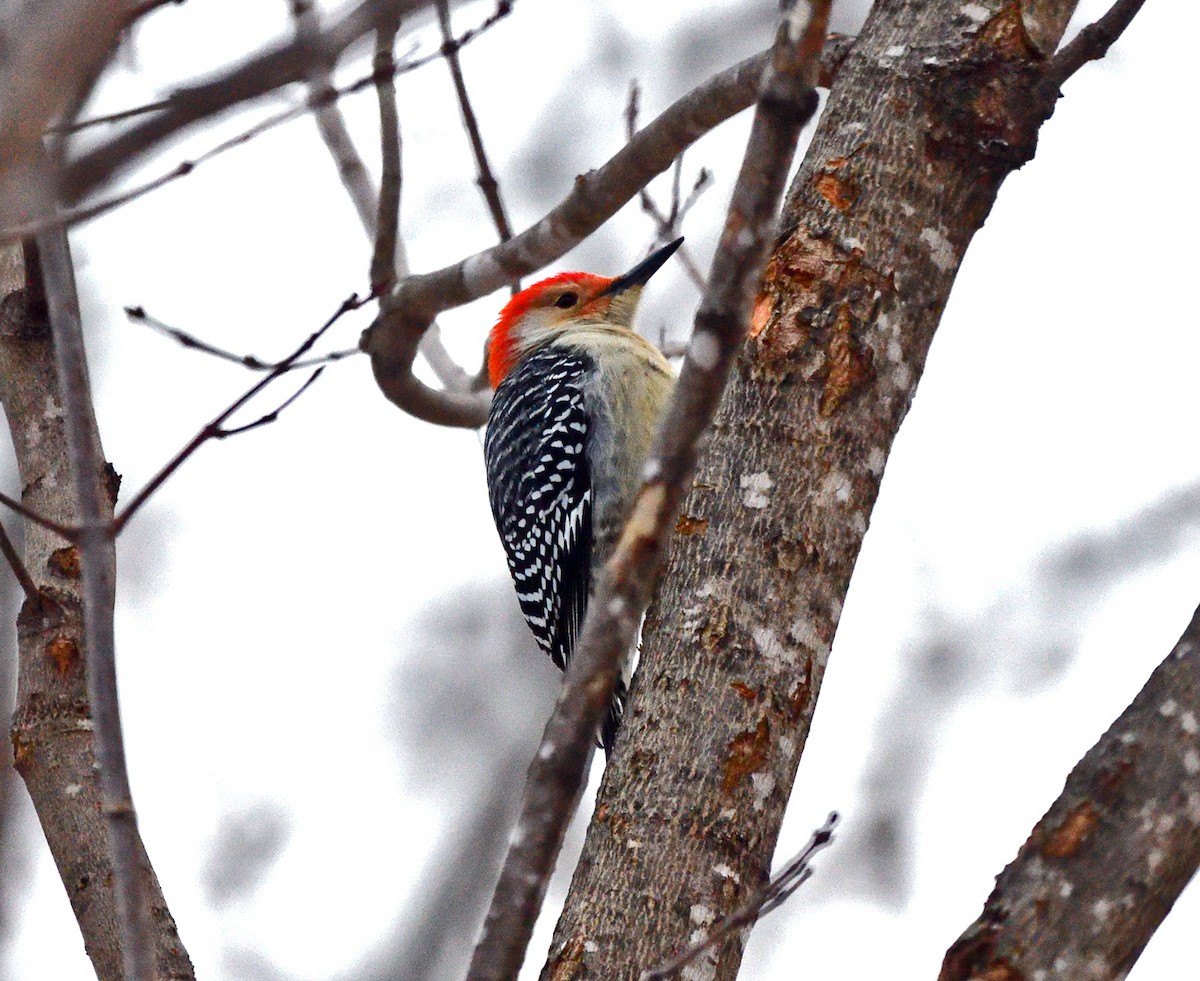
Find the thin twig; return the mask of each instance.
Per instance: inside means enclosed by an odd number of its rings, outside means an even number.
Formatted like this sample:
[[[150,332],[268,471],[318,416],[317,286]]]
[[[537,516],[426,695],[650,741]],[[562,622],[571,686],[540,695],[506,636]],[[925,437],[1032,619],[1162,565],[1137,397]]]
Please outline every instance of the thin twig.
[[[1117,0],[1110,9],[1095,22],[1084,27],[1074,38],[1052,57],[1044,72],[1046,83],[1059,87],[1085,64],[1104,57],[1113,43],[1120,37],[1144,4],[1144,0]]]
[[[86,206],[65,209],[53,216],[0,227],[0,242],[25,238],[56,227],[70,227],[84,223],[134,201],[164,186],[189,175],[199,166],[228,151],[243,145],[274,128],[298,118],[311,110],[317,112],[319,127],[321,110],[344,98],[374,86],[378,81],[376,73],[372,72],[340,88],[313,88],[304,104],[290,107],[264,119],[194,158],[182,161],[169,171],[132,188]],[[64,126],[60,132],[65,133],[121,118],[160,111],[164,114],[173,110],[178,93],[168,99],[115,114]],[[440,50],[426,56],[410,59],[396,65],[393,75],[400,76],[416,70],[441,57]],[[459,49],[491,28],[507,10],[494,14],[458,38]],[[370,235],[374,236],[374,216],[372,207]],[[73,170],[79,166],[78,162],[67,168]]]
[[[151,315],[142,306],[131,306],[123,308],[130,320],[147,326],[178,342],[185,348],[198,351],[253,371],[272,371],[282,367],[287,372],[328,364],[363,353],[357,348],[331,351],[323,355],[286,364],[282,361],[266,361],[254,355],[241,355],[211,344],[179,328],[171,326]]]
[[[712,185],[713,179],[712,172],[703,166],[699,171],[695,182],[691,190],[679,209],[679,220],[681,221],[693,207],[701,195]]]
[[[394,78],[393,50],[399,23],[381,25],[377,33],[377,42],[374,64],[380,120],[380,140],[382,168],[376,223],[375,239],[370,268],[370,280],[374,289],[383,294],[395,282],[396,272],[399,217],[402,186],[401,159],[402,147]]]
[[[682,151],[675,159],[672,170],[671,209],[669,215],[664,215],[647,188],[643,187],[638,194],[642,210],[655,222],[656,234],[650,249],[681,236],[683,218],[710,183],[711,175],[707,168],[702,168],[686,201],[681,203],[680,193],[683,157]],[[640,88],[635,79],[631,84],[625,115],[627,139],[631,141],[637,133],[637,120],[640,102]],[[704,291],[704,276],[685,244],[676,252],[688,276],[699,291]]]
[[[666,222],[673,228],[678,228],[677,224],[680,219],[682,167],[684,154],[676,158],[675,165],[672,169],[671,206]]]
[[[20,502],[5,494],[0,492],[0,504],[4,505],[23,517],[58,534],[69,541],[75,541],[79,529],[66,526],[52,520],[27,507]]]
[[[71,227],[87,222],[134,201],[164,186],[189,175],[198,167],[229,150],[247,143],[277,126],[300,117],[307,109],[307,105],[290,108],[265,119],[234,136],[221,142],[194,158],[182,161],[171,170],[134,187],[89,205],[63,211],[53,216],[11,226],[0,230],[0,241],[29,237],[51,229]]]
[[[137,163],[144,154],[187,127],[289,84],[306,80],[313,64],[332,64],[351,43],[390,20],[406,17],[432,4],[434,0],[362,0],[312,40],[298,38],[252,57],[212,79],[180,90],[168,97],[166,109],[77,158],[63,173],[63,187],[67,200],[78,200]],[[498,22],[509,12],[502,7],[473,31],[467,32],[458,42],[463,45]],[[375,84],[370,76],[342,90],[347,94]],[[440,51],[405,67],[410,70],[440,57]]]
[[[144,115],[163,110],[168,104],[168,100],[160,100],[151,103],[147,103],[111,113],[68,122],[57,122],[47,127],[45,132],[49,135],[58,134],[72,134],[90,128],[117,123],[137,116]]]
[[[316,343],[342,316],[367,302],[353,293],[324,324],[314,332],[287,357],[280,362],[264,377],[235,400],[201,429],[134,497],[121,513],[114,518],[110,533],[114,537],[120,534],[131,518],[145,503],[206,441],[220,438],[225,422],[238,410],[273,382],[293,368]]]
[[[814,115],[818,101],[814,89],[831,0],[795,0],[785,8],[766,73],[759,76],[761,91],[746,152],[681,377],[644,471],[648,478],[636,497],[631,514],[589,605],[580,643],[566,673],[565,684],[529,769],[520,817],[468,975],[477,981],[509,981],[517,976],[567,824],[577,804],[594,733],[617,681],[620,660],[631,644],[651,594],[680,503],[690,484],[700,440],[712,421],[746,329],[753,300],[774,234],[783,188],[802,125]],[[800,3],[807,17],[796,17]]]
[[[90,713],[93,720],[101,802],[109,837],[113,882],[125,977],[131,981],[151,981],[155,976],[155,929],[139,858],[140,842],[128,774],[120,715],[115,662],[114,610],[115,606],[115,556],[108,516],[112,512],[101,483],[105,462],[99,446],[72,264],[65,230],[55,230],[39,237],[37,244],[52,329],[66,436],[80,524],[75,540],[80,557],[84,610],[86,667]]]
[[[671,960],[642,975],[640,981],[663,981],[679,972],[703,952],[716,946],[734,932],[752,925],[787,901],[813,874],[811,863],[816,854],[832,842],[838,818],[837,812],[831,812],[823,826],[813,833],[804,849],[784,866],[781,871],[747,900],[739,909],[716,922],[702,939],[697,941]]]
[[[4,525],[0,522],[0,551],[11,568],[27,599],[33,605],[40,603],[41,595],[12,542]]]
[[[453,35],[448,0],[437,0],[437,11],[442,37],[442,51],[451,74],[464,126],[470,143],[478,174],[477,183],[485,199],[501,242],[507,241],[513,236],[499,191],[499,187],[489,163],[476,116],[468,94],[459,56],[460,45]],[[503,1],[497,5],[497,15],[503,7],[511,10],[512,3]],[[519,291],[519,283],[514,283],[514,292]]]
[[[351,44],[389,19],[410,14],[429,5],[433,0],[362,0],[313,39],[295,38],[256,55],[212,79],[177,91],[167,98],[168,107],[80,156],[62,173],[62,189],[67,201],[76,201],[139,162],[143,154],[185,128],[235,106],[260,97],[286,85],[306,80],[314,64],[330,64]]]
[[[220,427],[212,434],[212,438],[218,440],[245,433],[276,422],[281,414],[301,396],[322,374],[324,367],[318,367],[297,390],[275,409],[249,423],[234,427]]]
[[[213,345],[181,329],[173,327],[152,316],[141,305],[124,307],[124,312],[130,320],[147,326],[175,340],[185,348],[195,350],[255,371],[271,370],[276,367],[277,363],[266,362],[253,355],[240,355]]]

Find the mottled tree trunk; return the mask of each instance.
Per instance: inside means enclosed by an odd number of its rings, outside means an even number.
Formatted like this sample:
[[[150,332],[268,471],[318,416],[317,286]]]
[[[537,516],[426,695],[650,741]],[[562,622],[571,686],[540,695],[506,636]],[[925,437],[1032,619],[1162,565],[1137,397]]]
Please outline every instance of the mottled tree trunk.
[[[910,403],[963,254],[991,208],[1003,177],[1033,157],[1039,127],[1052,110],[1058,92],[1042,83],[1043,53],[1054,48],[1076,3],[1038,0],[1035,43],[1015,1],[879,0],[842,69],[785,207],[784,231],[773,256],[745,348],[679,526],[661,593],[646,621],[641,665],[622,737],[604,779],[589,835],[542,978],[636,979],[738,905],[767,872],[847,590],[893,440]],[[731,979],[740,965],[745,934],[702,956],[685,977]]]
[[[99,979],[115,981],[124,977],[106,824],[102,813],[83,655],[84,635],[79,560],[76,549],[58,535],[35,522],[25,521],[24,563],[41,594],[40,602],[25,601],[18,620],[19,677],[16,709],[11,730],[15,766],[25,781]],[[21,261],[21,246],[0,246],[0,393],[11,432],[21,479],[23,505],[66,527],[77,521],[51,335],[37,277],[27,275],[34,264]],[[155,918],[159,978],[193,978],[193,971],[144,850],[139,850],[139,862]],[[105,477],[110,491],[109,520],[118,477],[110,470]]]

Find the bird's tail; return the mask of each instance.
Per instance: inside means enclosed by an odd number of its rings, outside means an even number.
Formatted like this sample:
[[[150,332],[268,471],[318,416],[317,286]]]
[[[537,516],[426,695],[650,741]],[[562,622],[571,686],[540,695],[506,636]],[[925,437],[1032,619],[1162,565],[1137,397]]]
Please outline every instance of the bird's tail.
[[[624,678],[618,678],[617,686],[612,694],[609,707],[601,726],[598,742],[605,752],[607,761],[611,756],[617,732],[623,716],[627,692],[626,682]]]

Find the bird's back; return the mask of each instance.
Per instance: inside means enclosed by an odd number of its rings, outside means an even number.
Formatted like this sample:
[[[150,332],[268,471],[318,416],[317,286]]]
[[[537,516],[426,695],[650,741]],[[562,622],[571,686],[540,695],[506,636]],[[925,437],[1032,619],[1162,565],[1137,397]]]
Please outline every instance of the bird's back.
[[[606,324],[582,324],[523,356],[495,389],[484,447],[490,501],[522,610],[540,648],[563,670],[572,657],[599,569],[610,556],[642,476],[643,465],[673,385],[672,370],[657,349],[631,330]],[[601,730],[601,744],[610,751],[621,718],[630,669],[627,662]]]

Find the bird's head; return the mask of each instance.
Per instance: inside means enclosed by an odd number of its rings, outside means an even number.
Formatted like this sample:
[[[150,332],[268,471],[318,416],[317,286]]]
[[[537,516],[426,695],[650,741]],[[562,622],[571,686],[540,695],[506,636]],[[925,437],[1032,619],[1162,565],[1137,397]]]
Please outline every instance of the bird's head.
[[[643,286],[676,250],[684,239],[679,238],[655,252],[623,275],[615,277],[604,277],[586,273],[566,272],[533,284],[513,297],[500,312],[499,317],[489,336],[488,349],[488,369],[491,386],[495,389],[509,371],[523,356],[577,327],[601,324],[630,328]]]

